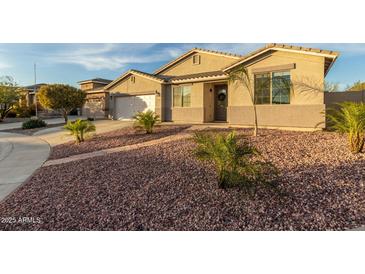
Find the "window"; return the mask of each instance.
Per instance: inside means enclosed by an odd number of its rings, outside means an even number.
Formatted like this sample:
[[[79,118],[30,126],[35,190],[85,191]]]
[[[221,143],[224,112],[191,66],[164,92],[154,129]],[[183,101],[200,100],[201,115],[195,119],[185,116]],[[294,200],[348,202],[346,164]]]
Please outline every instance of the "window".
[[[264,74],[259,74],[255,75],[255,104],[270,104],[270,76],[269,72]]]
[[[176,86],[178,87],[173,87],[173,106],[176,107],[190,107],[191,105],[191,86]]]
[[[132,83],[135,83],[135,76],[131,76],[130,80],[131,80]]]
[[[290,72],[286,71],[284,72],[277,72],[258,74],[255,75],[255,91],[254,89],[255,104],[290,104],[290,91],[291,87],[290,76]]]
[[[272,104],[289,104],[290,102],[290,73],[288,72],[275,72],[273,73],[272,74]]]
[[[193,58],[193,64],[195,65],[200,64],[201,57],[200,59],[201,56],[199,55],[194,55]]]

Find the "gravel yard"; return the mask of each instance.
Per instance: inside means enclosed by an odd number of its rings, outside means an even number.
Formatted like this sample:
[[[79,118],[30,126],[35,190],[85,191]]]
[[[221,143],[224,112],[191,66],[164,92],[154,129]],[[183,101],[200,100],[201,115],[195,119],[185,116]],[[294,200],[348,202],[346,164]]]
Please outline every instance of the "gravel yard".
[[[0,223],[1,229],[10,230],[341,230],[356,227],[365,224],[365,158],[363,154],[353,156],[347,149],[346,138],[335,133],[323,132],[291,132],[268,130],[260,130],[260,136],[255,139],[248,136],[249,130],[239,129],[239,133],[248,137],[262,153],[264,157],[271,160],[281,171],[278,189],[261,188],[251,197],[236,189],[222,190],[217,188],[216,177],[211,169],[192,158],[190,152],[194,145],[189,139],[75,162],[42,168],[31,179],[0,205],[0,217],[15,217],[15,223]],[[23,221],[18,217],[31,217],[30,221]]]
[[[176,134],[188,128],[188,126],[159,126],[155,128],[155,129],[153,134],[147,134],[143,131],[136,131],[133,127],[128,127],[113,131],[101,134],[95,135],[84,142],[76,145],[74,141],[70,142],[53,147],[49,159],[56,159],[68,157],[74,155],[105,149],[135,144],[165,137],[167,136]]]

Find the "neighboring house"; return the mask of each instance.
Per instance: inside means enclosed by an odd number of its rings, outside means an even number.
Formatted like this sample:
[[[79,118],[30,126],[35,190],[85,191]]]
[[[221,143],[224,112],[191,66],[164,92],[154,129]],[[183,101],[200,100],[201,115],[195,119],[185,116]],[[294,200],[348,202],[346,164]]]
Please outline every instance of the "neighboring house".
[[[82,109],[82,115],[89,117],[96,118],[103,118],[108,116],[108,105],[109,101],[108,96],[108,92],[104,90],[104,87],[113,81],[109,80],[100,78],[95,78],[93,79],[85,80],[78,82],[81,90],[85,91],[87,93],[86,102]]]
[[[138,111],[151,109],[161,116],[162,121],[190,122],[195,123],[226,122],[230,124],[252,126],[253,112],[252,101],[244,85],[228,82],[229,72],[243,65],[251,75],[257,109],[258,125],[264,127],[313,129],[325,127],[325,107],[323,87],[324,79],[339,54],[338,52],[278,44],[270,44],[245,56],[201,49],[193,49],[158,69],[152,74],[135,70],[128,71],[102,88],[110,119],[128,120]],[[273,84],[279,79],[291,79],[292,85],[278,90]]]
[[[39,84],[26,86],[22,88],[25,92],[25,97],[26,103],[28,107],[35,104],[35,92],[37,92],[42,86],[46,85],[45,83],[41,83]]]

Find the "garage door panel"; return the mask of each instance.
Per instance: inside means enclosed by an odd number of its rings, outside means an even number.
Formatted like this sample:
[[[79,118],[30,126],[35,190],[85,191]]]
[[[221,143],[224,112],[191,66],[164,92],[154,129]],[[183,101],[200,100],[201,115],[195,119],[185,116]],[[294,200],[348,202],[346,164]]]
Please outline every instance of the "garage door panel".
[[[144,112],[145,111],[150,110],[155,111],[155,95],[141,95],[139,96],[132,96],[120,97],[116,97],[115,106],[115,118],[119,120],[131,120],[136,113],[140,111]]]

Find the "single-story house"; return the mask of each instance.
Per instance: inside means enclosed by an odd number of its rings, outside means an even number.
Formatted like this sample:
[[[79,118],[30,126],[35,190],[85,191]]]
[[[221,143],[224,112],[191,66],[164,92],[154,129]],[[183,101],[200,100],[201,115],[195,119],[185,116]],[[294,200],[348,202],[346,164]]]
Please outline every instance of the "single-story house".
[[[100,104],[99,111],[112,119],[129,120],[138,111],[153,110],[160,115],[162,121],[170,121],[198,123],[225,122],[229,124],[251,126],[253,122],[253,99],[251,99],[249,90],[252,91],[257,111],[258,123],[260,127],[308,129],[325,128],[324,78],[340,54],[333,51],[280,44],[269,44],[264,47],[244,56],[223,52],[194,48],[151,73],[134,70],[129,70],[113,81],[100,88],[102,95],[100,99],[106,101]],[[247,71],[250,85],[250,90],[244,83],[236,81],[228,81],[231,72],[243,67]],[[283,79],[290,81],[291,85],[283,85],[279,88],[274,84]],[[97,90],[93,90],[90,94],[97,94]],[[87,84],[82,80],[81,86]]]
[[[111,80],[99,78],[95,78],[93,79],[79,81],[80,89],[86,92],[87,96],[86,97],[86,102],[83,107],[81,111],[83,115],[93,118],[103,118],[108,116],[108,107],[109,103],[108,92],[104,90],[104,87],[113,81]]]

